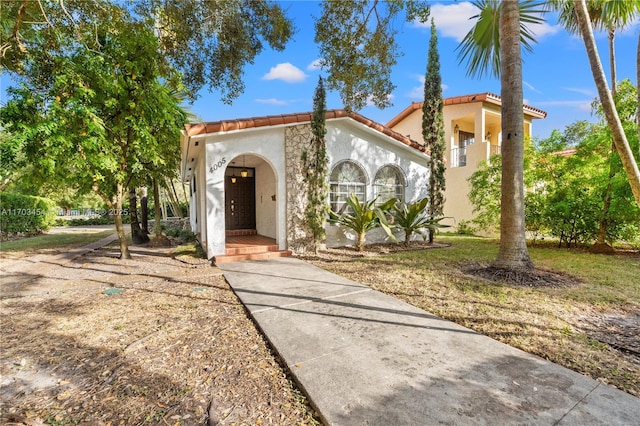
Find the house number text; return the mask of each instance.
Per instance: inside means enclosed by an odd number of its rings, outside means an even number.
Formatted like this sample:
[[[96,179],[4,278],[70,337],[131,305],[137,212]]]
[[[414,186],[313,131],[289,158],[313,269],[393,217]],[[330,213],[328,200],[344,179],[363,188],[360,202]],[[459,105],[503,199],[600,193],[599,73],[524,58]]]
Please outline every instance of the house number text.
[[[221,160],[216,163],[213,163],[210,168],[210,172],[212,173],[217,170],[223,167],[226,163],[226,159],[224,156]]]

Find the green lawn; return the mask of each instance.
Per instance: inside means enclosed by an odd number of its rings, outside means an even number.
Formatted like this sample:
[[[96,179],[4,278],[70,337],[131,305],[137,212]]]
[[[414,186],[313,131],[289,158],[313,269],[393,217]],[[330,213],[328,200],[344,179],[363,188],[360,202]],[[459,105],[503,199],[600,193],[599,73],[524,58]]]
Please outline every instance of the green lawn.
[[[31,252],[41,250],[69,248],[85,245],[97,241],[114,233],[114,229],[97,232],[74,232],[54,234],[49,234],[32,237],[24,238],[18,240],[2,242],[0,244],[0,251],[5,252],[20,252],[18,251]]]
[[[494,283],[465,273],[460,270],[470,265],[487,264],[497,256],[498,244],[495,240],[458,236],[440,236],[435,241],[450,243],[452,247],[398,252],[381,256],[326,261],[320,258],[313,261],[319,266],[348,277],[440,316],[468,327],[501,341],[616,386],[640,397],[640,357],[603,343],[603,318],[618,318],[624,321],[635,321],[636,327],[640,310],[640,257],[639,253],[619,255],[596,255],[581,251],[543,247],[530,247],[530,254],[536,267],[572,275],[580,280],[583,284],[566,288],[534,288]],[[635,341],[635,347],[640,349],[640,336],[629,326],[627,338]]]

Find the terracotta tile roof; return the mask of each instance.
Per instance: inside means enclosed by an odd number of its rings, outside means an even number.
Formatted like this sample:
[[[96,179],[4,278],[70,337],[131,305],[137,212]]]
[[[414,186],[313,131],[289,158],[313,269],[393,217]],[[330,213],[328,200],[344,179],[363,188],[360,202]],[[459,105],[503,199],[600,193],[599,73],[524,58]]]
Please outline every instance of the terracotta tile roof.
[[[453,97],[443,99],[443,106],[479,102],[486,102],[501,106],[501,96],[488,92],[483,93],[473,94]],[[417,109],[421,109],[423,102],[412,102],[408,107],[386,124],[387,127],[393,127]],[[527,105],[523,105],[523,110],[534,118],[545,118],[547,114],[545,111]]]
[[[569,157],[573,155],[578,151],[575,147],[569,147],[571,148],[566,148],[562,150],[558,151],[551,152],[550,155],[555,155],[565,157]]]
[[[303,123],[312,121],[312,112],[245,118],[212,122],[185,124],[186,135],[190,137],[198,135],[271,126]],[[326,111],[326,120],[342,118],[349,118],[413,148],[422,152],[427,152],[423,145],[381,124],[371,120],[357,113],[340,109]]]

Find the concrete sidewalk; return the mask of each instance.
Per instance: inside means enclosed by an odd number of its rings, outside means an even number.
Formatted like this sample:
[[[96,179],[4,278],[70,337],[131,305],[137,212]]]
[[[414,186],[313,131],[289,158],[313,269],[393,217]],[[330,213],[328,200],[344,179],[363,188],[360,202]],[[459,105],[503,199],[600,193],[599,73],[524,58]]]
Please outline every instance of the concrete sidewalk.
[[[227,280],[328,425],[588,425],[640,425],[640,399],[572,371],[479,334],[365,286],[341,277],[294,258],[239,262],[219,265]]]

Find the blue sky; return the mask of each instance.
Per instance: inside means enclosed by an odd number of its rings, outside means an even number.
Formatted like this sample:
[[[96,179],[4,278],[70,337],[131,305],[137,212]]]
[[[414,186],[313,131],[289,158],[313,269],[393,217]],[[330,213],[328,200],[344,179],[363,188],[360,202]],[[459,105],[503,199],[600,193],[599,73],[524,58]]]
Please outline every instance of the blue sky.
[[[318,49],[314,41],[313,17],[321,13],[318,3],[308,1],[282,1],[282,5],[288,9],[288,15],[294,20],[297,31],[284,52],[266,50],[258,56],[254,64],[248,66],[244,73],[245,92],[230,105],[223,104],[218,93],[209,93],[205,88],[190,109],[203,121],[207,121],[307,111],[312,110],[312,99],[319,75],[324,72],[313,65],[318,58]],[[558,25],[554,16],[547,14],[547,24],[534,28],[538,41],[532,53],[525,53],[523,66],[524,102],[547,112],[547,119],[533,121],[533,137],[547,138],[554,129],[562,130],[568,125],[580,119],[595,121],[590,106],[597,93],[582,40],[570,35]],[[432,2],[432,12],[438,31],[441,70],[444,98],[487,91],[500,94],[499,80],[487,77],[481,79],[466,77],[466,66],[458,64],[456,48],[473,23],[468,18],[478,12],[469,2]],[[391,98],[393,106],[382,110],[371,106],[358,111],[369,118],[384,124],[414,101],[421,101],[430,33],[430,29],[413,23],[396,22],[399,28],[398,43],[404,54],[393,68],[392,79],[396,87]],[[628,77],[636,85],[636,51],[640,24],[638,21],[616,36],[616,48],[618,81]],[[596,33],[596,40],[605,71],[609,79],[607,37],[605,33]],[[330,92],[327,96],[327,108],[343,108],[338,94]]]
[[[281,1],[298,29],[282,53],[265,49],[256,59],[255,63],[247,66],[244,74],[245,92],[230,105],[220,102],[220,94],[203,89],[198,100],[189,108],[201,121],[208,121],[308,111],[312,110],[312,99],[319,75],[324,75],[323,71],[314,65],[319,58],[317,46],[314,42],[314,17],[320,13],[320,5],[314,1]],[[525,103],[548,112],[547,119],[533,121],[533,137],[547,138],[554,129],[561,130],[577,120],[597,121],[591,112],[591,102],[596,98],[597,93],[583,43],[578,37],[569,34],[558,25],[554,15],[546,14],[547,23],[533,28],[538,41],[532,53],[524,53],[523,78]],[[439,48],[444,97],[450,97],[485,92],[500,94],[499,80],[487,77],[479,78],[466,77],[466,66],[458,63],[456,48],[474,23],[468,19],[478,11],[467,1],[432,1],[432,13],[438,30]],[[358,112],[384,125],[414,101],[421,101],[430,32],[430,27],[398,20],[396,25],[400,31],[397,40],[403,55],[393,69],[392,78],[396,88],[391,95],[392,106],[382,110],[372,106],[364,108]],[[640,18],[616,36],[616,53],[618,80],[628,78],[636,85],[636,51],[640,29]],[[605,72],[609,79],[607,34],[596,32],[596,40]],[[339,94],[329,92],[327,98],[327,108],[343,108]],[[0,102],[4,101],[6,87],[14,82],[5,74],[0,73]]]

